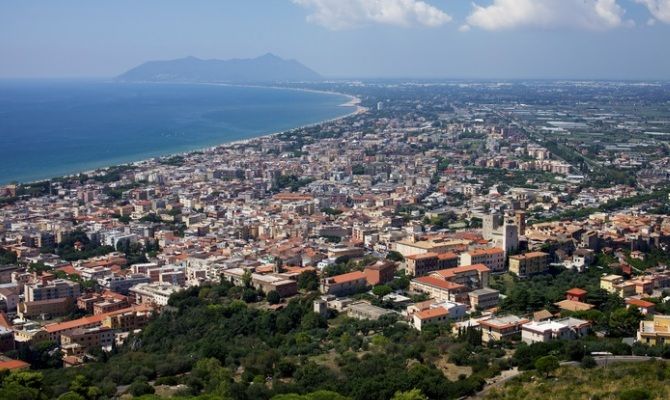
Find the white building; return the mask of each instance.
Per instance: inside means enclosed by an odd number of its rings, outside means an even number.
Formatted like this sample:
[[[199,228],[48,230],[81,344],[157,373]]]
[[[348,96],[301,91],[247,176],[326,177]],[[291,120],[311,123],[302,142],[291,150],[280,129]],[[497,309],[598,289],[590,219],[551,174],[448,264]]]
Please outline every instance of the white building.
[[[540,342],[548,342],[554,340],[570,340],[579,338],[587,335],[591,326],[590,322],[574,318],[569,317],[555,320],[537,321],[532,321],[523,325],[521,329],[522,333],[522,339],[525,343],[530,344]]]

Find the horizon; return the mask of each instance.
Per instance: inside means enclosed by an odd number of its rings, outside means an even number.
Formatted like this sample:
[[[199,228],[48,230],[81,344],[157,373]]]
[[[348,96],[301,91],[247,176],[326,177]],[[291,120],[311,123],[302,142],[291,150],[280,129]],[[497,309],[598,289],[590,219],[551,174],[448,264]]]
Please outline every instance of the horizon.
[[[127,0],[104,4],[73,0],[65,0],[57,3],[32,0],[0,4],[0,35],[11,40],[0,41],[0,53],[5,61],[0,66],[0,79],[111,78],[146,62],[190,57],[221,60],[254,58],[268,53],[299,62],[328,79],[555,80],[604,80],[627,81],[670,80],[670,53],[662,51],[670,37],[670,0],[484,0],[470,4],[440,0],[286,0],[274,2],[235,3],[206,0],[196,3],[150,0],[140,4]]]

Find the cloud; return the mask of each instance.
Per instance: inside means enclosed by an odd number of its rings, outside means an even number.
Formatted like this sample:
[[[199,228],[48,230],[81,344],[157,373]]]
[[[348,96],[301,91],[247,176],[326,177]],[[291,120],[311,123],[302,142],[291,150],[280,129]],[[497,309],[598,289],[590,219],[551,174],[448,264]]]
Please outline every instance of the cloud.
[[[423,1],[417,0],[291,0],[296,4],[309,10],[308,21],[325,27],[334,30],[346,29],[372,23],[405,26],[420,25],[430,27],[435,27],[451,21],[451,16],[439,9]]]
[[[487,30],[493,30],[512,29],[520,27],[555,28],[562,28],[566,27],[593,30],[604,30],[633,24],[631,20],[625,21],[623,18],[626,11],[614,0],[494,0],[490,6],[480,6],[473,3],[473,10],[466,20],[468,25]],[[654,1],[652,0],[637,0],[641,1]]]
[[[670,23],[670,0],[636,0],[637,3],[642,4],[647,7],[650,12],[654,18],[665,23]]]

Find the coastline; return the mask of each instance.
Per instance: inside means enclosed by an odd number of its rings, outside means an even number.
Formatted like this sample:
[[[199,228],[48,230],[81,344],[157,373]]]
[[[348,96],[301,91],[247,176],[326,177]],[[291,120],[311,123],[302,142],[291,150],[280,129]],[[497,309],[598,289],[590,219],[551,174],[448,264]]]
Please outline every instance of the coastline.
[[[332,95],[339,95],[350,99],[347,102],[337,105],[337,107],[356,107],[353,111],[344,115],[297,126],[279,131],[276,131],[249,138],[226,141],[213,145],[208,145],[185,151],[170,152],[157,156],[141,158],[136,160],[124,162],[113,163],[91,169],[83,169],[75,172],[57,175],[51,177],[24,181],[17,181],[19,185],[28,185],[48,182],[54,179],[68,179],[75,178],[81,175],[89,175],[102,173],[114,167],[138,165],[156,159],[163,159],[178,156],[187,156],[198,152],[209,151],[213,151],[217,149],[244,144],[249,144],[255,141],[269,138],[289,132],[294,130],[308,128],[340,120],[366,112],[368,109],[360,105],[361,101],[358,97],[348,94],[339,92],[302,88],[296,88],[277,86],[249,85],[239,84],[215,83],[203,82],[201,83],[182,83],[192,85],[192,84],[254,88],[266,89],[287,90]],[[142,83],[166,84],[182,84],[171,82],[144,82]],[[0,183],[0,187],[6,186],[12,183]]]

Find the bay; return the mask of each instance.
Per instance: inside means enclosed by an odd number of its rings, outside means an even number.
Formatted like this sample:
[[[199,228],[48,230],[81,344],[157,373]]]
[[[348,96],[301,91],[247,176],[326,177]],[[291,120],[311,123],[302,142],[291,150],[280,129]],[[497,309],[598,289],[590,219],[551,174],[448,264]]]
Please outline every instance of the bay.
[[[0,81],[0,184],[17,181],[23,182],[65,175],[101,167],[194,150],[234,141],[256,137],[343,116],[354,111],[355,107],[342,105],[350,99],[344,95],[286,89],[198,84],[178,84],[124,83],[96,81]]]

